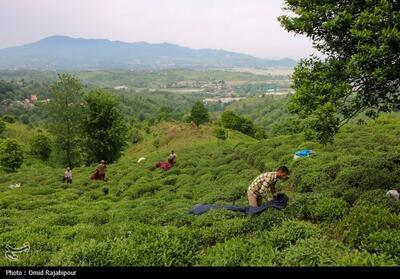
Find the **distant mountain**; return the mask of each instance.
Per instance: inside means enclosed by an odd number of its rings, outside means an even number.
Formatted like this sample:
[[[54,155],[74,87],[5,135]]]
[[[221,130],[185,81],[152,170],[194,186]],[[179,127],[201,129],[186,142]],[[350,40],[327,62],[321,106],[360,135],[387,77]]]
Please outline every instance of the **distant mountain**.
[[[243,54],[221,50],[207,49],[194,49],[166,43],[158,44],[152,44],[145,42],[130,43],[100,39],[92,39],[74,38],[63,36],[52,36],[33,43],[15,47],[0,49],[0,69],[93,69],[120,68],[128,69],[147,68],[197,67],[290,67],[295,65],[296,61],[288,58],[279,60],[266,60]]]

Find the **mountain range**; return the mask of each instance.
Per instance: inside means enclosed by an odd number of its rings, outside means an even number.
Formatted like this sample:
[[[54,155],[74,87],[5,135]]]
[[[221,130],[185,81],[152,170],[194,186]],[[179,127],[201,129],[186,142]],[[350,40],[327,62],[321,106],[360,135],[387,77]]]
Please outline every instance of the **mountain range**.
[[[195,49],[167,43],[155,44],[144,42],[131,43],[101,39],[95,39],[73,38],[65,36],[51,36],[35,42],[25,45],[0,49],[0,70],[9,69],[13,70],[22,69],[36,70],[57,69],[68,69],[89,70],[118,68],[123,69],[154,68],[195,67],[293,67],[298,62],[289,58],[277,60],[267,60],[244,54],[222,50],[210,49]]]

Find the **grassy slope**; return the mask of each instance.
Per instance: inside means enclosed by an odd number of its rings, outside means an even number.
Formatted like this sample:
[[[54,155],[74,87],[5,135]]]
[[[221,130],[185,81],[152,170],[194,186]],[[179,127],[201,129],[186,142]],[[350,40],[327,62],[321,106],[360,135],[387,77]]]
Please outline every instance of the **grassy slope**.
[[[354,258],[356,245],[347,240],[344,232],[338,229],[346,225],[347,217],[356,207],[327,222],[318,212],[308,219],[299,215],[298,201],[310,194],[302,191],[305,182],[298,177],[307,177],[313,173],[322,173],[334,163],[338,164],[335,175],[339,176],[358,161],[367,158],[377,158],[386,154],[399,153],[400,139],[399,120],[389,119],[384,123],[361,126],[349,126],[339,134],[334,145],[326,146],[304,142],[300,135],[277,137],[260,143],[237,132],[230,132],[227,142],[219,143],[212,135],[212,127],[196,128],[185,124],[163,123],[156,128],[162,145],[158,150],[152,145],[153,135],[146,135],[144,142],[127,150],[123,158],[109,167],[108,174],[110,179],[107,183],[90,181],[89,177],[95,166],[74,169],[74,181],[72,185],[63,185],[60,181],[64,169],[47,167],[31,159],[16,174],[0,174],[0,250],[4,251],[6,244],[17,247],[28,241],[32,247],[28,254],[20,254],[19,262],[12,262],[0,256],[0,265],[210,265],[284,265],[299,263],[291,250],[310,245],[291,243],[286,247],[279,247],[269,240],[272,236],[267,235],[270,231],[280,235],[279,230],[290,226],[293,222],[310,231],[311,240],[324,247],[336,240],[341,245],[345,245],[343,256]],[[283,211],[269,210],[258,216],[246,216],[222,210],[216,210],[196,218],[186,213],[196,203],[210,203],[246,205],[246,187],[263,168],[270,170],[281,164],[286,164],[293,170],[292,179],[279,185],[291,198],[289,208]],[[152,168],[155,162],[166,158],[172,148],[178,153],[178,164],[171,170],[166,172]],[[292,153],[303,146],[311,148],[318,154],[314,158],[292,162]],[[333,179],[327,182],[327,189],[311,183],[316,193],[324,193],[336,201],[343,198],[334,197],[333,188],[329,187],[338,183]],[[23,139],[19,130],[24,128],[8,126],[7,135]],[[17,190],[8,187],[11,183],[21,183],[22,187]],[[146,157],[146,161],[141,164],[135,163],[139,157]],[[382,264],[394,264],[392,260],[384,259]],[[306,234],[295,239],[307,238]],[[363,254],[363,259],[371,256]],[[365,265],[372,262],[365,260]]]

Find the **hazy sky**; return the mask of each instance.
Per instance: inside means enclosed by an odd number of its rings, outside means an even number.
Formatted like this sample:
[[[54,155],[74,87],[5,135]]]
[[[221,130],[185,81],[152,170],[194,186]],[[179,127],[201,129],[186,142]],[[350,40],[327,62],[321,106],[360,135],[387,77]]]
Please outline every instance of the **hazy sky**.
[[[129,42],[146,41],[152,43],[169,42],[193,48],[209,48],[222,49],[245,53],[264,58],[278,58],[287,57],[298,58],[306,56],[314,52],[310,41],[306,38],[286,32],[279,24],[277,17],[283,13],[283,0],[0,0],[0,48],[30,43],[51,35],[65,35],[73,37],[94,38],[102,38]]]

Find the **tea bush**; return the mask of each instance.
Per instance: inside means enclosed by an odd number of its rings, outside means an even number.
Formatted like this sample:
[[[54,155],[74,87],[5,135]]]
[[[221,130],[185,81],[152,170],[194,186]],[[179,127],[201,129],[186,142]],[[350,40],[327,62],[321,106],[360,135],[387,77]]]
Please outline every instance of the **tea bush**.
[[[205,251],[201,258],[199,265],[202,266],[273,266],[276,252],[269,243],[258,239],[252,239],[237,237],[218,244]]]
[[[395,260],[397,264],[400,264],[400,229],[395,230],[385,230],[376,232],[369,235],[361,244],[361,248],[365,249],[371,253],[384,254],[390,257]]]
[[[281,225],[283,221],[287,220],[287,216],[280,210],[275,209],[271,208],[271,209],[265,211],[260,214],[256,215],[249,216],[248,219],[248,229],[253,232],[256,233],[262,232]]]
[[[317,226],[304,221],[285,221],[279,226],[269,232],[266,236],[270,242],[273,247],[279,250],[281,250],[295,244],[298,241],[302,239],[319,237],[321,234],[321,230]]]
[[[54,219],[54,223],[55,225],[64,226],[71,226],[75,225],[79,223],[79,219],[75,216],[70,214],[63,214],[58,216]]]
[[[311,208],[314,207],[317,202],[318,198],[319,199],[324,197],[321,195],[311,193],[307,193],[300,196],[295,200],[291,202],[285,210],[286,214],[292,218],[294,218],[302,220],[312,220]]]
[[[107,212],[97,211],[99,212],[97,212],[90,214],[89,215],[87,218],[87,222],[90,223],[94,224],[99,226],[105,224],[109,222],[110,216]]]
[[[399,263],[399,203],[385,196],[387,190],[398,186],[398,157],[400,142],[398,125],[386,124],[343,127],[332,145],[325,146],[305,141],[301,134],[285,135],[258,141],[234,131],[229,131],[229,137],[221,144],[212,134],[213,126],[204,125],[201,131],[179,123],[160,123],[153,126],[150,134],[143,134],[143,140],[127,149],[125,155],[107,168],[108,182],[88,180],[95,166],[85,166],[74,168],[73,184],[61,184],[60,177],[65,170],[57,166],[51,157],[45,162],[27,155],[19,172],[9,173],[0,170],[0,250],[5,251],[5,244],[20,248],[27,240],[31,245],[31,252],[21,254],[17,266],[195,266],[319,266],[324,265],[347,266],[388,266]],[[272,171],[283,163],[291,170],[290,180],[277,182],[277,189],[289,195],[289,206],[282,210],[270,208],[259,214],[249,215],[217,208],[199,216],[187,214],[193,206],[199,203],[248,206],[246,191],[248,186],[261,170]],[[22,124],[8,124],[1,137],[17,139],[25,151],[29,146],[29,139],[38,131],[26,129]],[[172,148],[178,152],[178,162],[170,171],[164,171],[154,168],[155,163],[166,158]],[[312,157],[292,161],[294,151],[308,147],[316,152]],[[161,137],[157,150],[152,144],[155,137]],[[1,266],[11,265],[4,256],[0,261]],[[145,163],[136,163],[139,157],[146,157]],[[166,125],[165,132],[158,125]],[[20,187],[9,187],[21,182]]]
[[[392,213],[386,209],[375,206],[362,206],[354,208],[339,224],[338,227],[338,232],[342,237],[344,242],[356,248],[360,246],[362,242],[368,238],[370,234],[380,230],[400,228],[400,216]]]
[[[127,238],[123,239],[119,239],[111,246],[109,258],[110,257],[112,266],[189,266],[194,264],[197,259],[196,255],[201,247],[198,237],[192,232],[186,229],[182,228],[178,230],[173,228],[153,228],[139,227],[131,232]]]
[[[291,246],[285,250],[281,252],[280,259],[280,264],[284,266],[334,266],[338,260],[344,256],[349,250],[341,243],[337,241],[333,240],[318,239],[314,238],[300,240],[296,245]]]
[[[361,194],[355,205],[358,207],[369,206],[375,206],[384,208],[390,211],[390,212],[399,214],[400,212],[400,203],[396,200],[390,197],[386,196],[386,190],[381,189],[377,189],[375,190],[367,191]]]
[[[396,266],[396,263],[391,259],[388,256],[384,255],[371,254],[367,252],[363,251],[361,252],[357,250],[355,250],[345,255],[337,260],[336,261],[335,265],[340,266],[352,266],[357,267],[362,266],[366,267],[379,266]]]
[[[353,206],[357,200],[360,196],[362,192],[356,188],[351,188],[343,191],[341,191],[340,195],[339,193],[339,197],[343,197],[341,198],[346,201],[350,206]]]
[[[347,204],[344,200],[340,199],[332,198],[328,198],[324,197],[326,198],[321,198],[316,200],[315,205],[309,207],[310,214],[312,219],[319,221],[329,221],[329,222],[340,219],[344,216],[349,213],[349,208]]]

